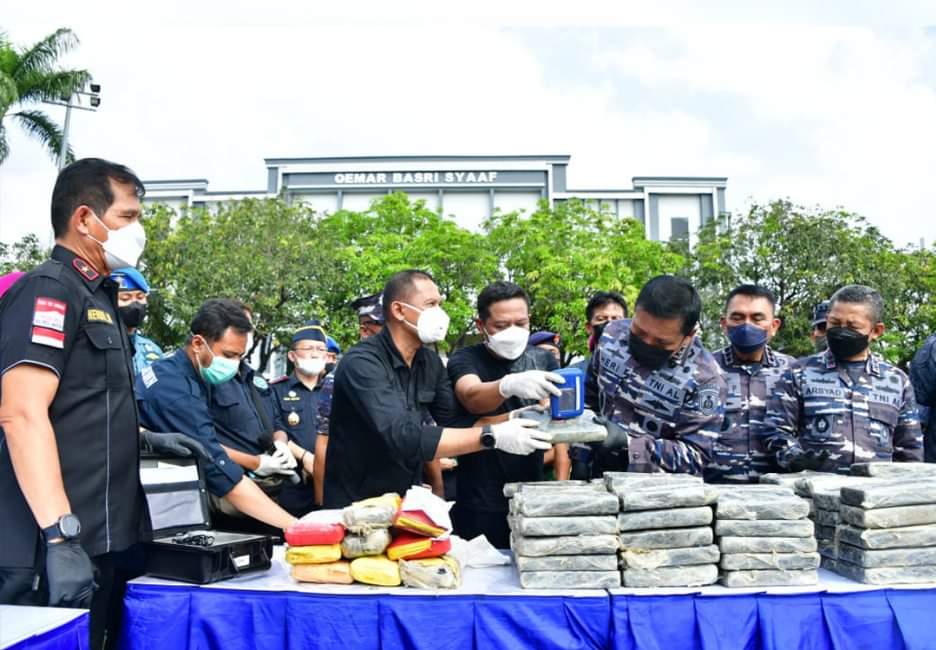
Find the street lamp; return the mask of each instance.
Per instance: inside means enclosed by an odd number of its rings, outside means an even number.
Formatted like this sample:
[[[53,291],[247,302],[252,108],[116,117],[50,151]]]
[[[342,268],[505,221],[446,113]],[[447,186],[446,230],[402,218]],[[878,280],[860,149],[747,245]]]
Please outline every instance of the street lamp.
[[[96,83],[89,83],[87,91],[83,90],[76,91],[71,97],[63,97],[61,102],[49,101],[42,102],[51,105],[65,106],[66,110],[62,141],[61,141],[57,164],[59,171],[64,167],[65,163],[68,146],[68,138],[70,126],[71,112],[71,108],[95,112],[100,105],[100,99],[101,85]],[[89,106],[80,105],[82,96],[88,97]]]

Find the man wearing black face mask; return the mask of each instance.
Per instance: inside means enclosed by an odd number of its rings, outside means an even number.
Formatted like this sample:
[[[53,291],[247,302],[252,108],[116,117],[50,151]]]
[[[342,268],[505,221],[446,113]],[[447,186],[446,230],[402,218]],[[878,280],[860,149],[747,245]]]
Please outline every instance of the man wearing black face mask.
[[[711,482],[748,483],[758,481],[761,474],[777,470],[772,455],[763,448],[761,432],[767,399],[786,367],[795,362],[793,358],[770,349],[769,343],[780,327],[780,320],[775,316],[776,298],[771,291],[761,286],[744,284],[729,292],[721,322],[722,331],[730,341],[730,345],[715,353],[715,358],[724,372],[728,393],[722,430],[715,443],[713,459],[706,469],[705,478]]]
[[[595,350],[586,377],[586,401],[589,407],[608,421],[609,439],[593,449],[592,476],[600,476],[604,470],[702,474],[711,457],[713,443],[720,432],[726,395],[726,385],[716,361],[695,335],[702,306],[698,293],[687,281],[673,276],[657,276],[644,285],[637,299],[633,319],[614,321],[606,326]]]
[[[118,284],[118,309],[121,321],[127,329],[132,352],[134,373],[138,374],[147,367],[164,356],[162,349],[154,342],[140,333],[139,329],[146,315],[148,298],[150,287],[141,273],[136,268],[128,267],[116,271],[111,274],[111,278]]]
[[[913,388],[906,374],[869,350],[870,344],[884,333],[882,297],[873,288],[862,285],[849,285],[838,290],[831,298],[826,331],[828,350],[806,358],[786,371],[768,402],[764,432],[766,449],[775,454],[780,467],[792,471],[811,469],[847,473],[852,463],[874,461],[923,461],[922,439]]]

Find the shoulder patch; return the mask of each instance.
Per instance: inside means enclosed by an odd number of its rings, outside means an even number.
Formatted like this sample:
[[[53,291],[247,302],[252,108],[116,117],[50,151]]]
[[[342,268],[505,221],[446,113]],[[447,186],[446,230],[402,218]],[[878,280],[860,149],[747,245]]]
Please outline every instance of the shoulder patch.
[[[719,394],[719,388],[708,386],[700,389],[698,395],[698,402],[701,413],[706,416],[714,414],[718,408]]]
[[[93,308],[89,308],[87,312],[87,318],[88,322],[101,322],[109,324],[113,324],[113,320],[110,314],[104,310]]]
[[[258,375],[254,375],[253,380],[254,385],[261,390],[265,390],[269,388],[269,384],[262,376]]]
[[[281,383],[289,378],[289,375],[282,375],[278,377],[277,377],[269,382],[271,385],[275,385]]]
[[[141,378],[143,381],[145,387],[149,388],[156,383],[157,383],[158,379],[152,366],[148,366],[141,371]]]
[[[32,324],[38,328],[43,328],[63,332],[64,328],[67,306],[65,302],[47,297],[38,296],[35,300]]]

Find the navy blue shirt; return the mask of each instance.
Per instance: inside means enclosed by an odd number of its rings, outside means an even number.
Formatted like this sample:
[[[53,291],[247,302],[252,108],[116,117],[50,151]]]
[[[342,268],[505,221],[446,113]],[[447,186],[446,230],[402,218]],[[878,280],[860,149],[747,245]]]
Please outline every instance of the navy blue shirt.
[[[273,433],[274,411],[270,387],[264,379],[242,361],[238,373],[231,381],[211,387],[209,391],[209,408],[219,440],[224,445],[249,454],[258,455],[265,452],[258,442],[259,435]],[[252,389],[256,391],[258,400],[264,410],[263,416],[258,411],[254,399],[251,393]]]
[[[323,380],[321,378],[312,391],[293,374],[278,381],[274,381],[270,386],[275,415],[275,428],[287,433],[289,439],[310,453],[314,453],[315,440],[319,430],[321,397]],[[295,485],[284,483],[277,501],[284,509],[297,516],[301,516],[310,511],[315,509],[314,494],[310,479],[310,483],[302,483]]]
[[[208,388],[198,375],[187,355],[182,349],[144,369],[136,378],[135,393],[139,409],[141,426],[155,432],[180,432],[200,442],[214,461],[210,464],[203,464],[207,488],[213,494],[220,497],[226,495],[243,478],[243,471],[222,449],[208,405]]]

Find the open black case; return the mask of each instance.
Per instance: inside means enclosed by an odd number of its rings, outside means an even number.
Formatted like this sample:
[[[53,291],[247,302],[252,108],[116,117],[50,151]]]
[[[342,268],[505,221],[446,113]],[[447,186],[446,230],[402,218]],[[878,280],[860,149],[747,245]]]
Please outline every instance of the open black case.
[[[253,572],[268,570],[271,566],[273,539],[267,535],[216,531],[211,529],[208,498],[201,469],[194,459],[143,456],[140,473],[149,509],[153,532],[153,541],[146,544],[145,573],[157,577],[199,584],[213,583]]]

